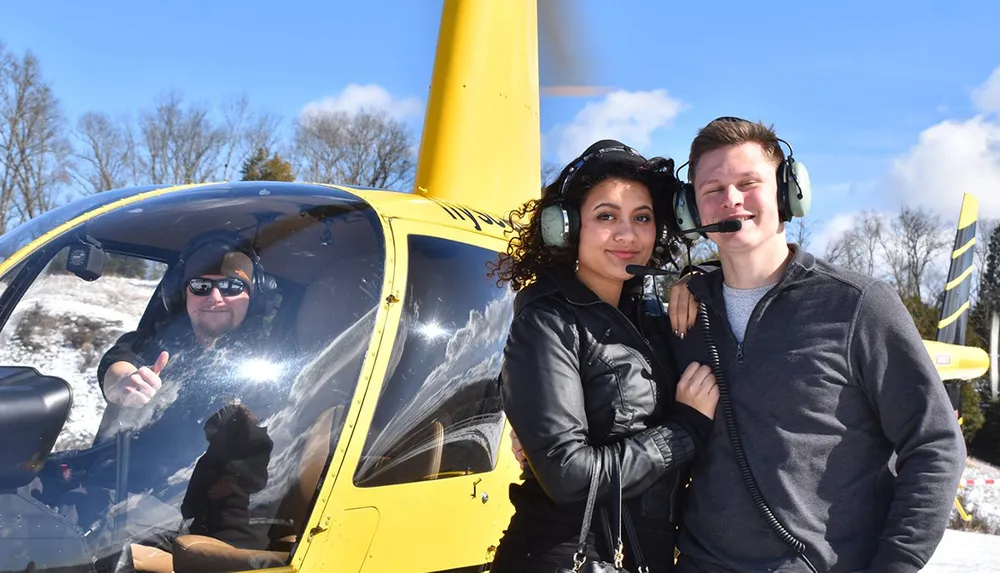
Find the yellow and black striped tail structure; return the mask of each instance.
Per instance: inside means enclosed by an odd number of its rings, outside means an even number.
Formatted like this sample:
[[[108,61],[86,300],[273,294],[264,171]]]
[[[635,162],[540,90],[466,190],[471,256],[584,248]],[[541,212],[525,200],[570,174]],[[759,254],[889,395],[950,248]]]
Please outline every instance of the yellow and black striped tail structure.
[[[950,266],[940,313],[936,341],[962,346],[965,346],[967,325],[970,309],[970,300],[978,215],[978,200],[967,192],[963,198],[955,241],[951,254]],[[961,418],[961,381],[945,381],[954,408]]]
[[[966,339],[966,329],[970,307],[970,302],[978,210],[978,200],[970,194],[965,194],[962,203],[954,247],[951,253],[951,260],[938,325],[936,341],[964,346]]]

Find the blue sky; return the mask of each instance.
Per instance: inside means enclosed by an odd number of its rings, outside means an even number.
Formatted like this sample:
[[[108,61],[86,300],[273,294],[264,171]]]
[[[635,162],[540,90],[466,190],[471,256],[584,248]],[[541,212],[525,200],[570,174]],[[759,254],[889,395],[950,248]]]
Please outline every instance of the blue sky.
[[[542,103],[542,127],[547,158],[555,162],[598,137],[621,137],[646,153],[682,157],[697,128],[718,115],[739,115],[772,123],[810,169],[815,193],[811,215],[818,247],[862,209],[896,211],[903,202],[935,208],[948,221],[956,220],[962,190],[978,194],[983,216],[1000,217],[1000,70],[1000,37],[996,33],[1000,2],[937,2],[747,2],[677,3],[654,0],[570,0],[582,22],[580,34],[591,50],[590,80],[621,92],[598,98],[545,98]],[[216,105],[230,94],[245,93],[253,106],[293,119],[309,104],[343,105],[376,97],[418,130],[430,80],[441,0],[373,0],[366,2],[177,0],[169,3],[91,1],[87,2],[0,2],[0,38],[13,52],[34,51],[70,120],[91,109],[116,114],[148,107],[164,90],[177,89],[188,99]]]

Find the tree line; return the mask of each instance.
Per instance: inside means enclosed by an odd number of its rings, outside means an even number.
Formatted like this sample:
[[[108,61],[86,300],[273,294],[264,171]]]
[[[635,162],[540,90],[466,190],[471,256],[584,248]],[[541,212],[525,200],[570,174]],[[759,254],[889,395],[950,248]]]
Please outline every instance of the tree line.
[[[132,115],[112,115],[103,111],[89,111],[74,119],[67,116],[33,53],[14,54],[0,41],[0,233],[76,197],[132,185],[196,183],[217,180],[298,180],[406,190],[412,183],[415,167],[415,136],[401,122],[375,109],[356,113],[311,111],[290,119],[253,108],[246,96],[233,96],[214,108],[204,103],[186,101],[179,91],[166,91]],[[894,217],[874,212],[863,213],[819,255],[837,264],[886,280],[895,287],[925,339],[934,339],[955,225],[926,210],[904,206]],[[979,220],[975,283],[967,344],[987,348],[990,314],[1000,310],[1000,286],[997,279],[1000,261],[1000,230],[995,221]],[[1000,405],[988,398],[986,379],[965,385],[966,414],[965,429],[969,444],[989,433],[993,452],[1000,452]],[[808,248],[814,238],[816,221],[808,218],[789,223],[788,239]],[[700,241],[691,254],[694,261],[716,258],[710,242]],[[542,165],[542,182],[558,176],[558,167],[548,163]],[[670,282],[657,282],[658,290],[664,293]],[[980,427],[990,430],[975,438]]]
[[[0,41],[0,233],[74,198],[130,185],[177,184],[236,179],[302,181],[404,189],[412,183],[415,166],[415,137],[402,122],[375,108],[354,113],[339,111],[311,111],[289,120],[272,113],[254,109],[246,96],[233,96],[215,108],[203,103],[186,101],[179,91],[167,91],[133,115],[113,115],[103,111],[89,111],[74,119],[67,117],[57,96],[43,74],[39,59],[29,51],[16,55]]]

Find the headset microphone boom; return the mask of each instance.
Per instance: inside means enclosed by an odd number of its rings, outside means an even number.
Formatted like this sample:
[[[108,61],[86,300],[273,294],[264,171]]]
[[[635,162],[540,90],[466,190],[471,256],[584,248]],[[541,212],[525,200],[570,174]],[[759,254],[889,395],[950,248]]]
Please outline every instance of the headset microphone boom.
[[[742,221],[738,219],[728,219],[720,222],[691,229],[684,229],[679,232],[683,233],[730,233],[739,231],[742,227]],[[670,271],[632,264],[625,267],[626,272],[635,276],[653,275],[660,276],[677,274],[676,272]]]

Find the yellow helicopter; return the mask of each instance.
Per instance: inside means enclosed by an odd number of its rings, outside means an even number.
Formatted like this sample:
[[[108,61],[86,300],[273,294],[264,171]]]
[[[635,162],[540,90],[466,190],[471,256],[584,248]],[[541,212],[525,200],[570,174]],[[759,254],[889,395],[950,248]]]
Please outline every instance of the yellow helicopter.
[[[538,33],[543,2],[445,0],[413,193],[296,183],[248,182],[133,188],[105,192],[50,211],[0,237],[0,501],[0,571],[143,571],[189,573],[248,571],[472,572],[486,570],[512,511],[507,486],[520,480],[496,383],[514,296],[486,276],[486,264],[506,249],[509,228],[502,214],[539,194],[540,184]],[[224,231],[251,243],[255,255],[252,305],[260,298],[262,359],[244,360],[223,352],[210,384],[193,389],[191,432],[170,425],[155,447],[131,448],[132,439],[167,419],[153,415],[130,426],[108,414],[96,374],[101,355],[122,332],[152,328],[173,318],[168,283],[186,246],[208,228]],[[215,408],[236,400],[260,421],[270,440],[266,485],[247,495],[248,521],[266,532],[259,546],[245,547],[207,535],[179,534],[164,549],[147,538],[175,526],[207,441],[200,433]],[[946,341],[927,344],[947,380],[982,375],[982,357]]]
[[[270,181],[114,189],[52,210],[0,237],[0,428],[6,436],[0,460],[0,571],[281,571],[484,571],[511,513],[507,487],[520,478],[495,382],[514,302],[511,292],[486,276],[486,264],[506,249],[509,227],[501,216],[541,191],[538,52],[539,3],[445,0],[413,193]],[[260,331],[267,358],[227,363],[225,351],[210,375],[215,382],[196,389],[187,430],[154,413],[141,423],[110,415],[96,377],[100,357],[121,333],[156,327],[173,316],[167,284],[187,244],[208,228],[251,242],[255,256],[251,305],[262,299]],[[238,400],[261,423],[271,442],[265,487],[247,495],[251,521],[266,531],[262,544],[241,547],[207,535],[179,535],[166,546],[146,541],[156,531],[174,530],[206,443],[211,410]],[[159,424],[167,434],[149,442]],[[124,267],[141,270],[123,277]],[[146,446],[129,445],[146,436]]]

